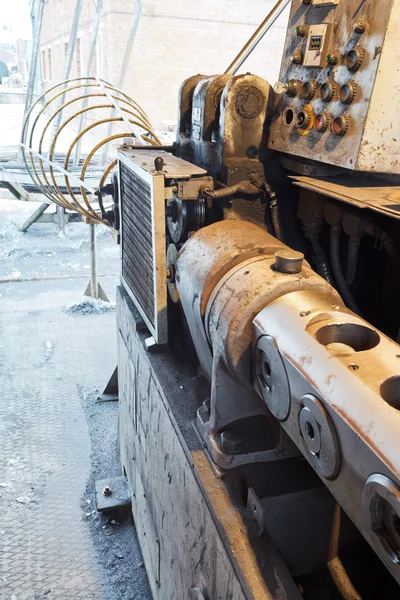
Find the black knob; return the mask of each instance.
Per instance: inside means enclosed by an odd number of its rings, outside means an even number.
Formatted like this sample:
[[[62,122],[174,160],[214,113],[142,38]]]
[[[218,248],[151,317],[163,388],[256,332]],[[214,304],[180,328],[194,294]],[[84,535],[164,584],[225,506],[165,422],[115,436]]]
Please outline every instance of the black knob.
[[[154,160],[154,166],[156,171],[163,171],[164,163],[164,161],[162,157],[156,157]]]

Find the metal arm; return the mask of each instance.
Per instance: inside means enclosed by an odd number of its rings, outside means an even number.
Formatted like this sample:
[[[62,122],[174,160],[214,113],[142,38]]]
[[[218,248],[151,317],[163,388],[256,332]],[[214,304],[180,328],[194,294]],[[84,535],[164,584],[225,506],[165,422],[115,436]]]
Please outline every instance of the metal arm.
[[[252,52],[290,2],[292,0],[278,0],[277,4],[273,8],[266,18],[254,33],[229,66],[225,72],[225,74],[234,75]]]

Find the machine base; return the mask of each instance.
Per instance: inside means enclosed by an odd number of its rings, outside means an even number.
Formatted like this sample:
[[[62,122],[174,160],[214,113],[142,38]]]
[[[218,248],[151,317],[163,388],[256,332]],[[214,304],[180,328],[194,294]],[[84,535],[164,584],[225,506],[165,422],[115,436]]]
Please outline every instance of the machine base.
[[[132,302],[122,286],[117,291],[118,359],[121,462],[132,492],[132,511],[154,599],[162,600],[196,598],[207,600],[280,599],[300,600],[301,596],[279,553],[267,538],[259,539],[257,523],[246,517],[246,511],[233,502],[223,478],[210,464],[193,426],[198,409],[209,395],[209,387],[204,379],[185,376],[180,373],[172,355],[167,351],[161,354],[148,353],[145,349],[146,334],[138,330],[137,323],[140,319]]]

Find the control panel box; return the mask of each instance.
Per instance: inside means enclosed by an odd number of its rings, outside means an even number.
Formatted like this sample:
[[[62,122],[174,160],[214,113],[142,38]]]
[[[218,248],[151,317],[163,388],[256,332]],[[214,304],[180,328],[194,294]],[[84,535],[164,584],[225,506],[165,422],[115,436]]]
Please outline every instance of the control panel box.
[[[275,85],[275,91],[280,94],[272,121],[268,145],[270,149],[340,167],[358,171],[400,174],[400,46],[398,39],[400,28],[400,0],[292,0],[291,9],[279,81]]]

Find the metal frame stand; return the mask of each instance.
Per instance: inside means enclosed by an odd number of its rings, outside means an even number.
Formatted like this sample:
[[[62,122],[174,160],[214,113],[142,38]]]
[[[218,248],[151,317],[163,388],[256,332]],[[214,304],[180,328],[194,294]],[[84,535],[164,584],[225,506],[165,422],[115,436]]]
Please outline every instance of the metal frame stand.
[[[102,287],[98,281],[97,276],[97,248],[96,229],[96,224],[92,222],[89,222],[90,232],[90,244],[91,266],[91,279],[84,293],[85,296],[91,297],[95,299],[100,299],[106,302],[110,302],[108,298]]]
[[[22,232],[27,232],[31,225],[35,223],[53,223],[57,225],[58,233],[64,233],[66,224],[74,222],[82,222],[83,220],[82,216],[77,213],[67,213],[63,207],[56,206],[56,213],[44,214],[50,205],[46,203],[42,203],[32,214],[18,230]]]

